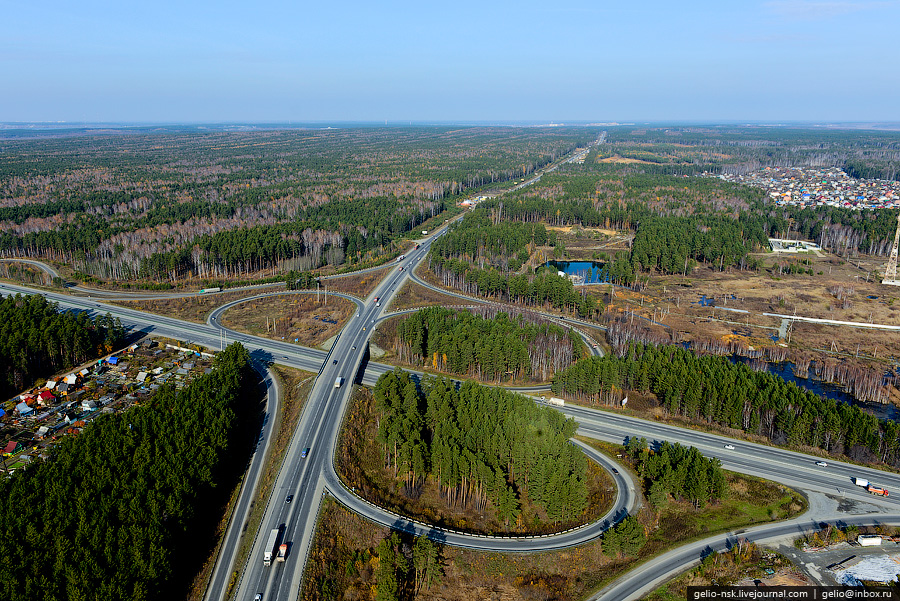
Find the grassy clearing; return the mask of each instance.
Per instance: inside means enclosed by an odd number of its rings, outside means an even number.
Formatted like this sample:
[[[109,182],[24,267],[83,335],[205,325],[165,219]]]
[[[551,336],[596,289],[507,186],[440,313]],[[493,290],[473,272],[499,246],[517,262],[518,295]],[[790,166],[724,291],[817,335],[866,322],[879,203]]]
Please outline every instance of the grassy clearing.
[[[442,294],[414,283],[407,281],[392,299],[389,309],[394,311],[408,309],[419,308],[436,305],[447,307],[473,303],[460,298]]]
[[[350,317],[355,314],[356,308],[355,304],[340,297],[330,295],[326,302],[324,293],[320,295],[310,294],[287,294],[272,296],[245,302],[229,309],[225,312],[222,319],[223,325],[240,332],[271,339],[281,339],[307,346],[317,346],[338,333]]]
[[[322,282],[327,285],[329,291],[341,292],[347,294],[355,295],[361,298],[367,297],[377,286],[388,272],[386,268],[379,270],[358,274],[349,275],[342,277],[330,278]]]
[[[200,295],[167,299],[139,300],[129,301],[125,300],[105,301],[118,306],[197,323],[205,323],[208,314],[216,308],[226,303],[259,294],[260,290],[242,290],[209,295]]]

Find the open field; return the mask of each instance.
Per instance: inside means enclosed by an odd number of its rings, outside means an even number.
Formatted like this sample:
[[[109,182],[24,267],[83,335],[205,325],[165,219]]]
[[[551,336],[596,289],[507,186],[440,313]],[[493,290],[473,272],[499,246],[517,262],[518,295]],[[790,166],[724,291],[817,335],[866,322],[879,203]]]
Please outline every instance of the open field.
[[[357,296],[361,298],[367,298],[387,273],[387,266],[386,268],[361,274],[332,278],[324,281],[329,291],[340,292]]]
[[[408,281],[403,286],[392,299],[389,309],[395,311],[437,305],[447,307],[469,304],[478,304],[474,301],[468,304],[466,300],[460,298],[442,294]],[[421,270],[420,277],[424,278],[430,275],[431,279],[425,281],[431,281],[434,277],[430,271]]]
[[[651,162],[643,160],[623,157],[617,155],[600,159],[597,160],[598,163],[604,163],[627,164],[651,164]]]
[[[880,284],[885,258],[864,257],[847,261],[821,250],[816,253],[758,253],[752,257],[761,261],[761,270],[726,269],[722,271],[706,266],[697,267],[685,274],[667,275],[651,274],[640,291],[603,285],[586,287],[606,304],[606,319],[625,318],[631,325],[651,331],[660,338],[680,343],[693,342],[723,346],[734,344],[745,349],[777,350],[776,355],[795,362],[834,360],[865,367],[879,374],[896,367],[900,361],[900,332],[842,325],[818,324],[767,316],[763,313],[862,323],[900,325],[900,287]],[[597,234],[574,229],[559,233],[565,245],[567,258],[585,260],[611,257],[618,249],[623,239],[612,237],[610,246],[597,250]],[[900,392],[888,385],[887,396],[895,403],[900,402]]]
[[[342,330],[344,324],[355,312],[356,306],[348,300],[332,295],[326,301],[324,292],[318,296],[314,294],[284,294],[246,302],[231,308],[224,313],[222,321],[224,326],[244,333],[267,338],[294,341],[303,346],[318,346]]]
[[[837,356],[882,372],[900,362],[900,334],[896,331],[786,320],[763,315],[768,313],[855,322],[894,325],[900,324],[900,289],[874,282],[856,281],[854,269],[845,264],[827,274],[821,264],[814,275],[789,275],[775,277],[767,273],[741,272],[721,273],[702,267],[688,276],[658,276],[651,279],[648,287],[639,293],[627,290],[616,290],[614,299],[609,297],[609,286],[605,286],[608,314],[628,317],[633,311],[638,323],[664,334],[674,341],[707,341],[734,342],[757,349],[779,346],[789,349],[788,358],[824,359]],[[702,306],[701,300],[713,299],[714,306]]]
[[[260,290],[238,290],[211,295],[200,295],[167,299],[139,300],[121,300],[107,301],[111,304],[155,314],[197,323],[205,323],[207,315],[216,308],[229,302],[259,294]]]

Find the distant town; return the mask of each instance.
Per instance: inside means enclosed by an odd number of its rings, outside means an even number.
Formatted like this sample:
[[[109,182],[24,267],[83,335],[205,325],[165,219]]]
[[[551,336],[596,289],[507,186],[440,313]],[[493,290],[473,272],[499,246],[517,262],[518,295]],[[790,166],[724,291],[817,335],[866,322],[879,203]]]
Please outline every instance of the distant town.
[[[793,205],[803,207],[830,206],[862,210],[900,207],[900,182],[880,179],[854,179],[838,167],[822,168],[799,167],[787,168],[767,167],[758,171],[743,175],[725,174],[716,176],[723,180],[766,189],[771,200],[777,205]]]

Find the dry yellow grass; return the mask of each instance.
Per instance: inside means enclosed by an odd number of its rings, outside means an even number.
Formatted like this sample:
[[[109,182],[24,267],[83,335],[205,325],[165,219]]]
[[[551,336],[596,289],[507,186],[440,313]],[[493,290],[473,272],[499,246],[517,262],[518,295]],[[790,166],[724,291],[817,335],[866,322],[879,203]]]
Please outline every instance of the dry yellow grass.
[[[346,321],[356,310],[356,305],[345,299],[330,294],[326,305],[324,293],[318,296],[314,294],[285,294],[247,301],[232,308],[225,312],[222,321],[226,327],[248,334],[274,339],[282,339],[306,346],[317,346],[338,333]]]

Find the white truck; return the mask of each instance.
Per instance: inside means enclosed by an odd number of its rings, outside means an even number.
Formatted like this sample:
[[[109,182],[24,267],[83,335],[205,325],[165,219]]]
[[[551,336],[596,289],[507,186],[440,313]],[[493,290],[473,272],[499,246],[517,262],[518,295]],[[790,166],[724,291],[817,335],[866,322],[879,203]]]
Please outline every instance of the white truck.
[[[276,547],[280,533],[280,529],[276,528],[276,529],[271,530],[265,547],[264,548],[264,556],[263,558],[264,566],[270,566],[273,558],[277,551]]]
[[[565,403],[563,399],[558,398],[554,397],[550,397],[548,401],[547,400],[548,404],[558,406],[564,406]]]
[[[868,492],[874,495],[886,497],[890,495],[888,490],[880,486],[871,483],[866,479],[855,477],[854,476],[853,481],[856,485],[864,488]]]
[[[336,388],[340,388],[343,382],[343,377],[338,376],[335,380],[334,387]]]

